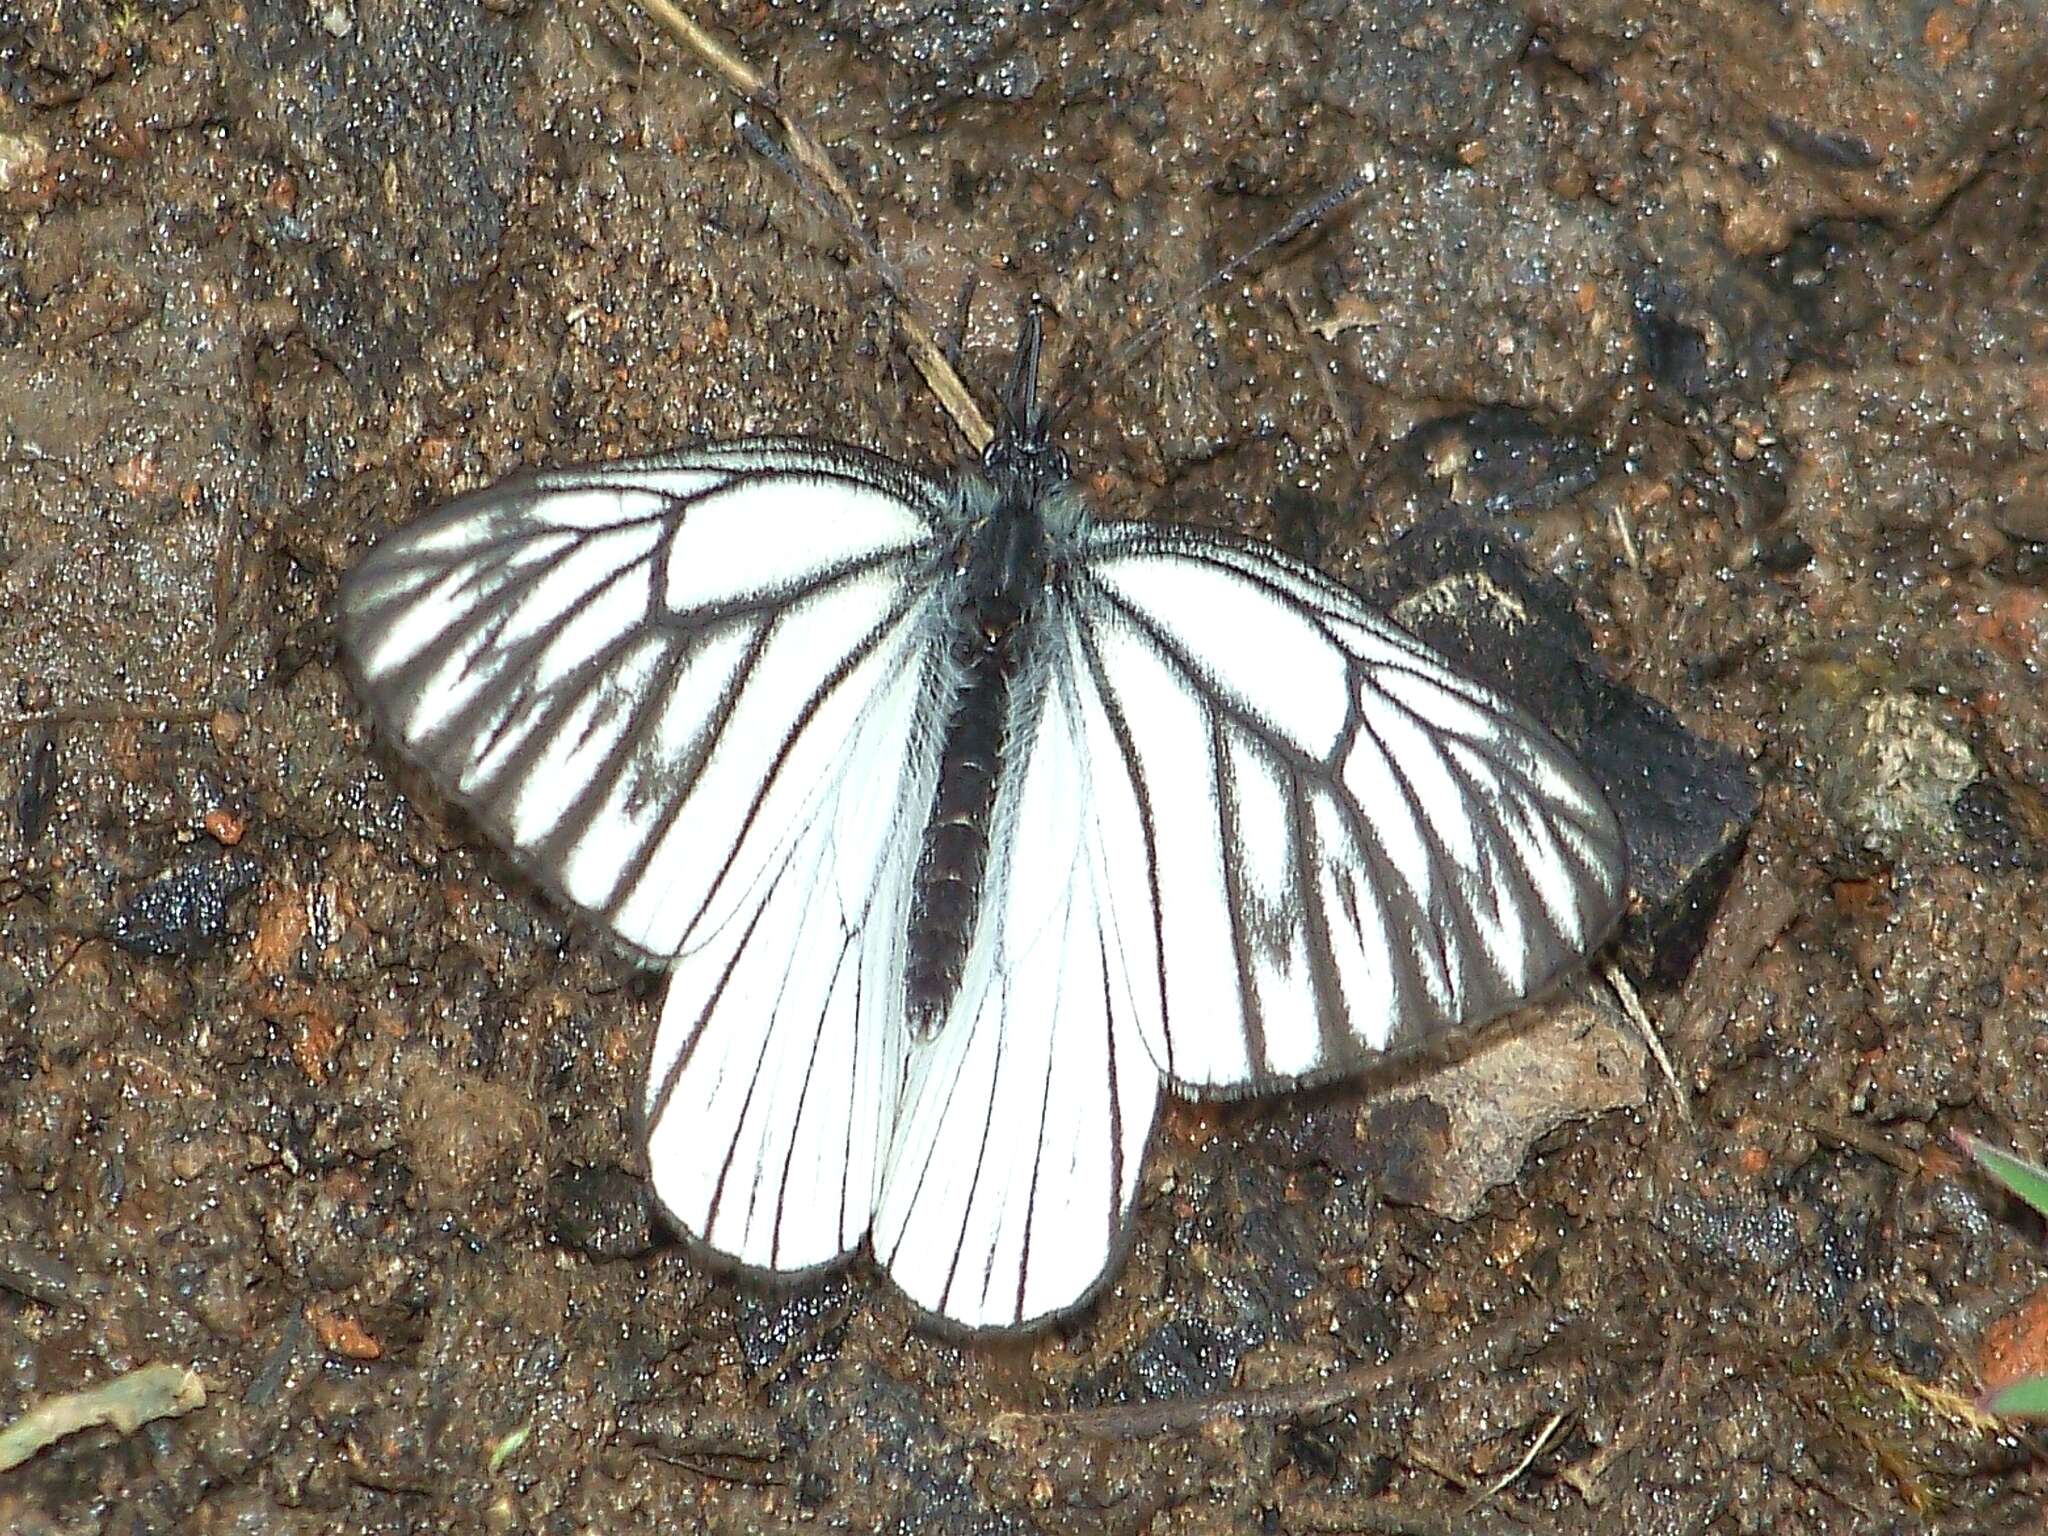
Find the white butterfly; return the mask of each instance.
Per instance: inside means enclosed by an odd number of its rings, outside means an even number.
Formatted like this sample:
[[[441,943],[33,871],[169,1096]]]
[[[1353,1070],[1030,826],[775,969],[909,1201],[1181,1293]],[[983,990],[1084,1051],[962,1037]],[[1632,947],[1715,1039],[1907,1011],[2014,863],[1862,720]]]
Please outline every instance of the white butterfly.
[[[742,1265],[786,1273],[838,1262],[869,1241],[883,1270],[918,1306],[966,1328],[1015,1327],[1076,1307],[1102,1282],[1123,1239],[1162,1085],[1190,1095],[1257,1092],[1345,1073],[1414,1038],[1483,1021],[1543,988],[1608,933],[1624,898],[1624,848],[1603,795],[1549,732],[1309,567],[1266,548],[1207,532],[1090,519],[1037,410],[1035,319],[1012,386],[1011,422],[975,469],[935,480],[865,451],[802,439],[759,439],[511,481],[467,496],[382,542],[345,583],[340,624],[367,698],[387,730],[545,886],[670,973],[642,1106],[651,1183],[676,1226]]]

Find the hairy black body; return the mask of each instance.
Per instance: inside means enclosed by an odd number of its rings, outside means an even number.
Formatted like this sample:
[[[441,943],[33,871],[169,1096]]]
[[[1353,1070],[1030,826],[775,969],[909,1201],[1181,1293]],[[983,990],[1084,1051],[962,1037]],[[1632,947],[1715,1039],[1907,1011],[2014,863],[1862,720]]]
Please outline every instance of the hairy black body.
[[[945,729],[942,759],[912,888],[905,989],[908,1016],[915,1034],[925,1039],[937,1032],[959,988],[972,940],[990,853],[989,832],[1007,753],[1013,686],[1023,664],[1030,619],[1053,576],[1044,507],[1069,484],[1066,457],[1049,444],[1035,398],[1039,331],[1032,315],[1011,384],[1009,420],[984,453],[985,484],[969,481],[960,488],[966,525],[954,555],[962,583],[952,649],[961,684]]]
[[[1000,569],[990,549],[1006,528],[1030,522],[1029,510],[999,507],[991,524],[975,532],[967,548],[966,600],[953,650],[962,684],[945,731],[943,756],[914,881],[905,996],[913,1029],[923,1038],[935,1032],[960,984],[987,865],[988,837],[1009,720],[1012,685],[1019,666],[1029,592],[1018,590],[1020,571]]]

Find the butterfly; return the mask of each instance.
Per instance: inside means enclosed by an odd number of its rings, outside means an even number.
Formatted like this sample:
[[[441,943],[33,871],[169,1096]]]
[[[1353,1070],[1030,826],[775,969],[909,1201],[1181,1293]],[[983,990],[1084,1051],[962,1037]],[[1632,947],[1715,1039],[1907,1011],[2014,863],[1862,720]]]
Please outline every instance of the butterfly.
[[[1002,427],[977,465],[934,476],[862,449],[802,438],[759,438],[520,478],[467,495],[379,542],[342,585],[339,631],[380,726],[544,888],[668,976],[640,1110],[651,1188],[675,1226],[716,1253],[760,1272],[812,1271],[871,1247],[878,1266],[917,1307],[963,1329],[1016,1328],[1074,1309],[1101,1287],[1122,1251],[1161,1094],[1240,1095],[1330,1079],[1428,1035],[1481,1023],[1543,990],[1609,934],[1625,899],[1623,839],[1600,789],[1550,732],[1307,564],[1227,534],[1092,517],[1037,401],[1040,324],[1026,319]]]

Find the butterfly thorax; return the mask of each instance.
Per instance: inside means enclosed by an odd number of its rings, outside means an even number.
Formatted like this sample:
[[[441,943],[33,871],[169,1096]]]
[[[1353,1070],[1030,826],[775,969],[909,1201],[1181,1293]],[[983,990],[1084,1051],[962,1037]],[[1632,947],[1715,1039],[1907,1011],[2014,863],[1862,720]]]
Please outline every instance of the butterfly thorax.
[[[907,945],[906,1004],[913,1031],[925,1039],[937,1031],[958,990],[971,944],[989,857],[989,829],[1005,756],[1013,686],[1025,659],[1026,639],[1050,581],[1060,530],[1047,530],[1047,507],[1063,512],[1070,503],[1065,457],[1040,438],[1005,433],[985,455],[986,477],[964,475],[958,492],[960,534],[953,554],[956,580],[950,647],[955,693],[914,883]]]

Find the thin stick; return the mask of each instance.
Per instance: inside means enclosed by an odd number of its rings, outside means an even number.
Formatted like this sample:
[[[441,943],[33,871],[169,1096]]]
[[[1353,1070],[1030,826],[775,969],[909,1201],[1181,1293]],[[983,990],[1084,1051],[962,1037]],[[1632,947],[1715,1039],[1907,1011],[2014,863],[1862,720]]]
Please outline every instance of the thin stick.
[[[1505,1474],[1489,1486],[1467,1506],[1466,1514],[1495,1498],[1523,1475],[1542,1451],[1549,1446],[1569,1416],[1569,1410],[1560,1410],[1553,1415],[1539,1432],[1522,1458]]]
[[[985,448],[995,433],[935,338],[936,326],[864,226],[852,193],[821,146],[782,105],[775,86],[669,0],[637,0],[644,10],[667,30],[749,108],[776,123],[780,142],[743,114],[736,117],[736,127],[746,143],[789,176],[807,200],[858,246],[864,258],[896,300],[894,313],[907,353],[923,378],[977,453]]]
[[[1033,1424],[1112,1439],[1138,1439],[1191,1431],[1219,1417],[1281,1418],[1316,1412],[1384,1391],[1407,1382],[1442,1375],[1461,1360],[1487,1357],[1548,1335],[1561,1320],[1555,1312],[1532,1309],[1465,1338],[1379,1365],[1351,1368],[1306,1385],[1228,1393],[1200,1399],[1113,1407],[1060,1414],[1013,1412],[998,1415],[998,1426]]]
[[[1621,1004],[1623,1011],[1657,1063],[1670,1089],[1680,1118],[1690,1131],[1695,1125],[1687,1096],[1678,1079],[1675,1068],[1638,995],[1624,972],[1612,962],[1601,962],[1600,971]]]
[[[665,27],[738,95],[752,103],[771,103],[774,93],[771,83],[668,0],[640,0],[643,9]]]

